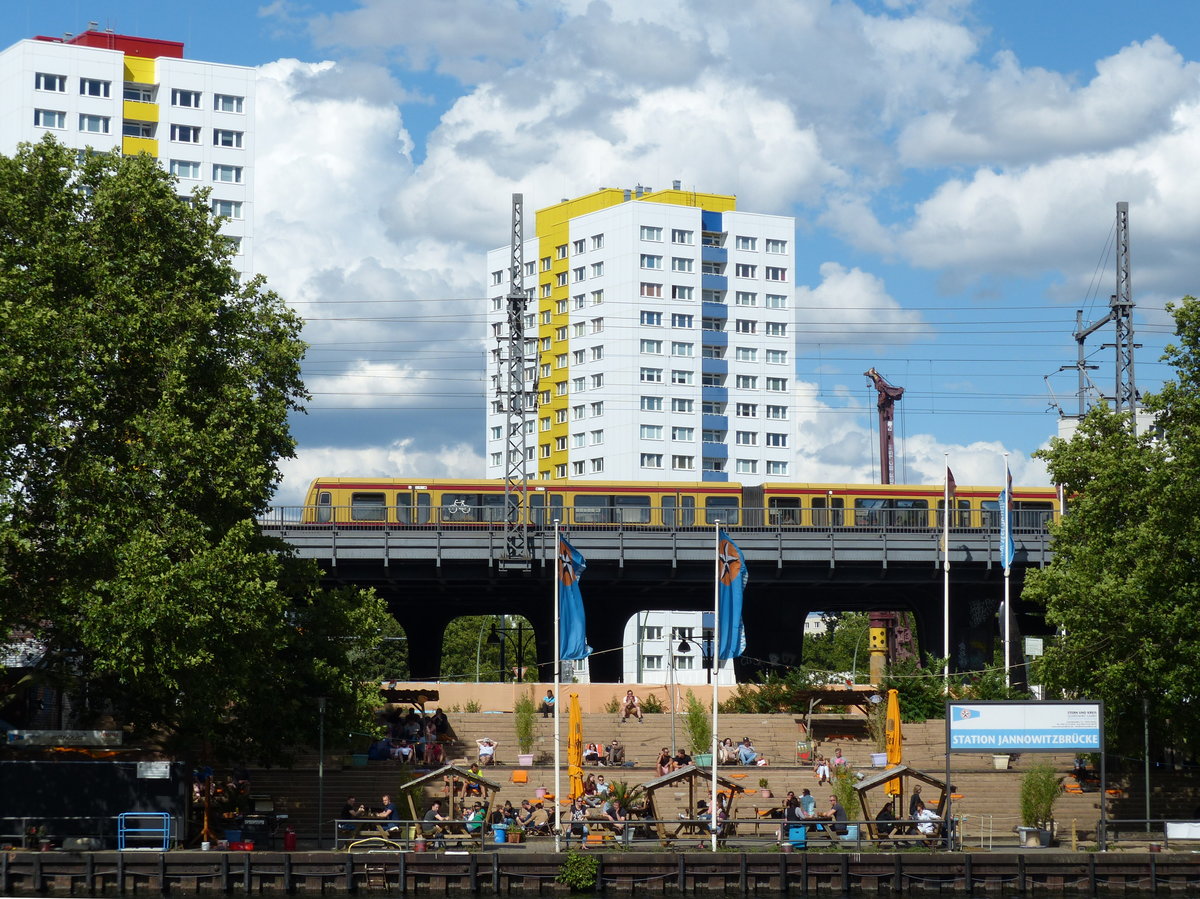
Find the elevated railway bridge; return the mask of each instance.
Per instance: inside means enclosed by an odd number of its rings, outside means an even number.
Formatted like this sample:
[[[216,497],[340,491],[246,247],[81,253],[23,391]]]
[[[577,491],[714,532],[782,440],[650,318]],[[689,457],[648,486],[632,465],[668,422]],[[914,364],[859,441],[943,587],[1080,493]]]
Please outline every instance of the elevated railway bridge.
[[[530,527],[528,542],[532,558],[526,570],[504,566],[505,536],[502,523],[408,525],[304,523],[298,509],[279,509],[261,522],[264,532],[284,540],[298,556],[318,562],[326,585],[372,587],[383,597],[408,638],[410,671],[413,678],[437,678],[445,625],[461,615],[523,614],[535,627],[538,659],[552,659],[554,529]],[[940,655],[942,649],[944,569],[941,530],[884,525],[869,527],[799,527],[780,524],[726,529],[744,553],[750,574],[744,608],[747,649],[738,671],[743,677],[763,663],[800,664],[804,620],[810,612],[852,610],[911,611],[920,647]],[[646,609],[708,610],[714,605],[715,527],[676,527],[609,524],[570,526],[563,531],[588,561],[581,585],[588,619],[592,680],[620,681],[621,652],[610,651],[622,645],[626,621]],[[949,540],[951,664],[962,671],[990,664],[1004,591],[998,528],[952,529]],[[1025,572],[1051,560],[1050,540],[1043,521],[1016,529],[1011,591],[1014,601],[1014,635],[1044,633],[1040,611],[1019,602]]]

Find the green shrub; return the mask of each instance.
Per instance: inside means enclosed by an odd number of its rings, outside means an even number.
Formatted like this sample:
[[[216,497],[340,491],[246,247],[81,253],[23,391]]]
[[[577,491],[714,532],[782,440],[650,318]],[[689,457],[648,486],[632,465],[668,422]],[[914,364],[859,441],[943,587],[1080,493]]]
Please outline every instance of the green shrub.
[[[463,711],[467,713],[477,713],[481,711],[481,703],[475,700],[466,701]]]
[[[514,724],[519,752],[524,755],[532,752],[535,738],[536,708],[531,692],[524,692],[519,695],[514,704]]]
[[[1051,829],[1053,818],[1053,808],[1061,790],[1061,778],[1049,762],[1039,761],[1023,774],[1020,790],[1020,811],[1023,826]]]
[[[660,714],[664,712],[664,706],[661,699],[655,694],[649,694],[646,699],[641,702],[641,708],[643,713],[654,714]]]
[[[598,879],[599,860],[596,856],[574,851],[570,851],[560,866],[556,881],[566,885],[574,892],[588,892],[595,889]]]
[[[613,696],[604,706],[604,711],[609,714],[618,714],[620,711],[620,703],[617,697]]]

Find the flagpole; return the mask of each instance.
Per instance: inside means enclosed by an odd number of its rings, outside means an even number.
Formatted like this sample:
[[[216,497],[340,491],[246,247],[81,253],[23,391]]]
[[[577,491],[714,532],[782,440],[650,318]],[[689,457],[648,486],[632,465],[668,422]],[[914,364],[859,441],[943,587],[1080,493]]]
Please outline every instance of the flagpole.
[[[1006,689],[1011,687],[1011,629],[1010,584],[1011,558],[1008,553],[1008,536],[1013,528],[1011,519],[1013,502],[1011,486],[1011,475],[1009,469],[1009,452],[1004,452],[1005,466],[1005,486],[1007,525],[1002,539],[1005,545],[1004,590],[1004,656]]]
[[[943,674],[944,686],[944,694],[949,695],[950,651],[950,591],[949,534],[950,502],[948,453],[944,453],[945,458],[944,471],[944,496],[943,555],[944,580],[943,591],[943,642],[945,661]]]
[[[712,738],[710,746],[712,767],[712,775],[710,809],[711,851],[717,852],[718,834],[717,779],[719,738],[718,733],[718,691],[721,659],[720,655],[720,611],[719,607],[720,587],[720,520],[714,521],[714,599],[713,660],[714,670],[712,700]]]
[[[553,673],[554,691],[554,765],[555,769],[554,788],[554,849],[556,853],[561,851],[561,761],[560,718],[561,703],[560,688],[561,654],[560,638],[560,586],[562,575],[561,545],[559,532],[560,520],[554,519],[555,537],[553,548],[554,559],[553,596],[554,620],[554,669]]]

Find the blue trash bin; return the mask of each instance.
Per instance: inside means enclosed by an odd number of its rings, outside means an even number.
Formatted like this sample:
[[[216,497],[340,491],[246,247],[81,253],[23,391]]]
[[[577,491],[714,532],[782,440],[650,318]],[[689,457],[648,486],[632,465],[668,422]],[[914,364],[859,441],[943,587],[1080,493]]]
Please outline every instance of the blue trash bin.
[[[788,841],[792,844],[794,848],[806,848],[807,840],[807,827],[802,826],[792,826],[788,828]]]
[[[504,844],[507,840],[507,825],[503,824],[497,824],[493,826],[494,840],[495,844]]]

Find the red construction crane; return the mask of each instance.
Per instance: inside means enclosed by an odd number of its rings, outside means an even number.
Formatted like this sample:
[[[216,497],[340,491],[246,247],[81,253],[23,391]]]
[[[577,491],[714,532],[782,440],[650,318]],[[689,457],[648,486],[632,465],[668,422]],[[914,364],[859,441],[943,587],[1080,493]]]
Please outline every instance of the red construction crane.
[[[863,374],[870,378],[877,391],[878,396],[877,403],[879,426],[881,477],[881,484],[895,484],[894,414],[894,404],[904,395],[904,388],[891,385],[872,367]]]

